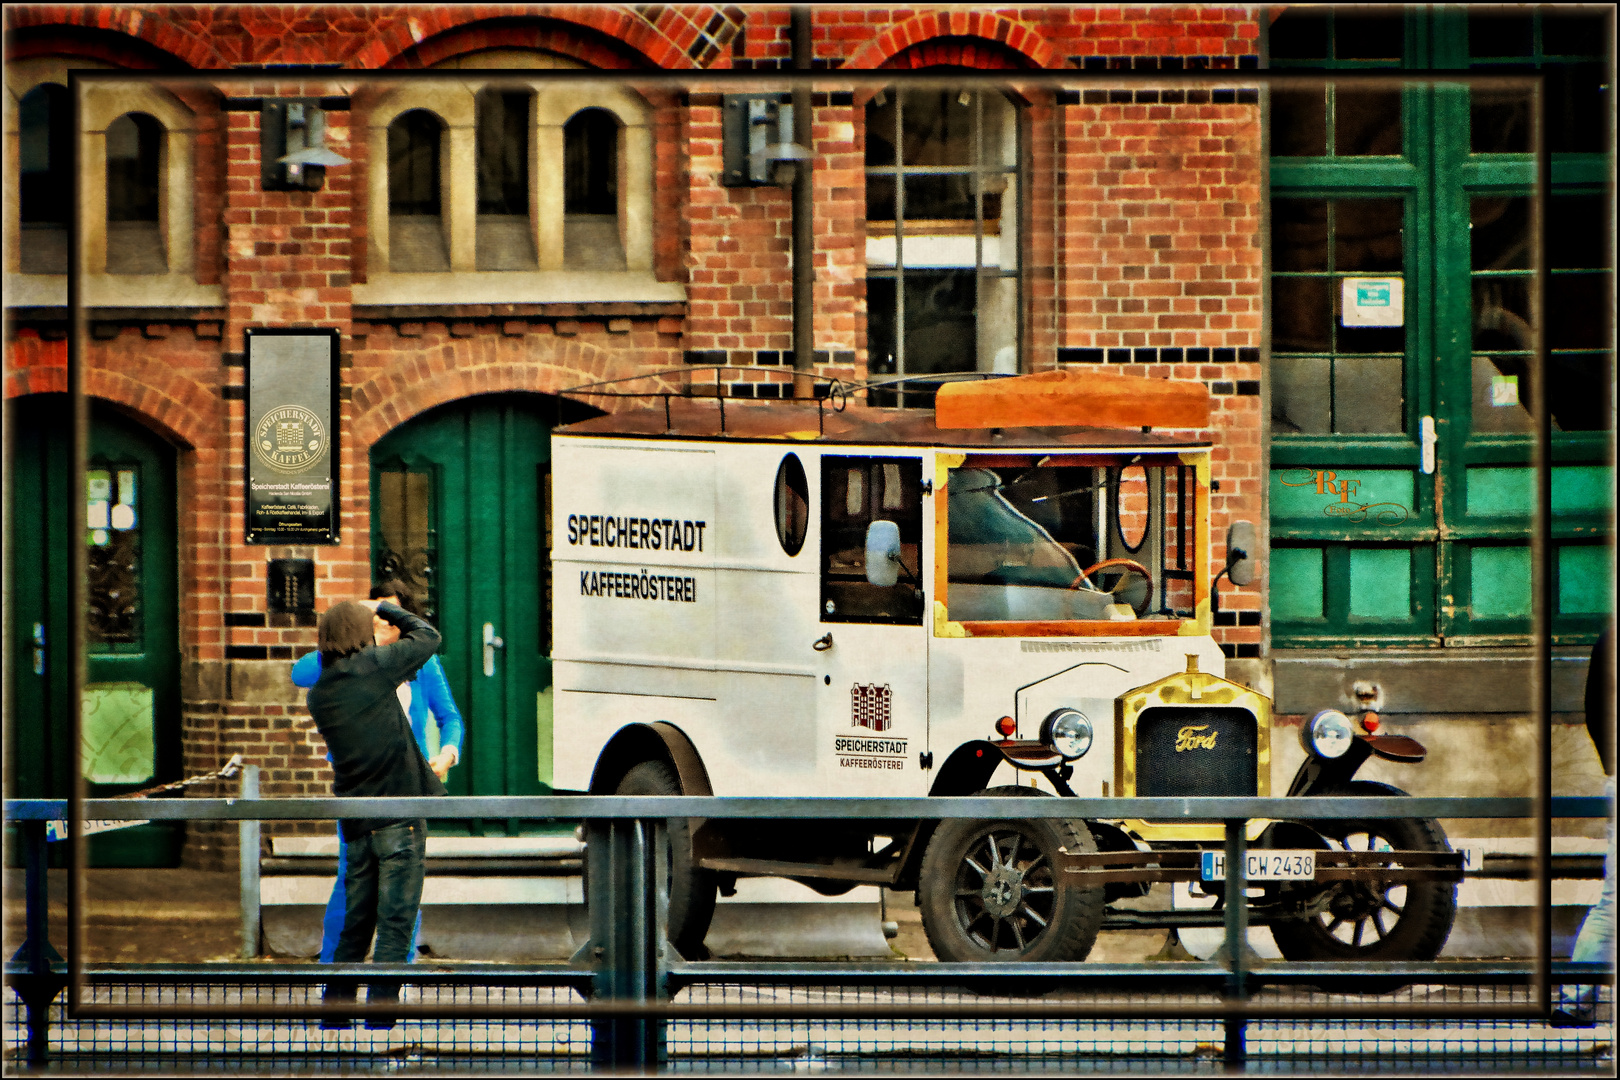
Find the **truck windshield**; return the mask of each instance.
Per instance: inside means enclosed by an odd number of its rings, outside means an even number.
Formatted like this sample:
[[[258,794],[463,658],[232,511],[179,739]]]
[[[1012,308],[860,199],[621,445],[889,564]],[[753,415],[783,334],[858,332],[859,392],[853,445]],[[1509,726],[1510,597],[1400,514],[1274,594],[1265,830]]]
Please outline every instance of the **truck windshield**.
[[[1191,544],[1183,521],[1191,516],[1189,477],[1180,465],[1144,465],[1131,458],[1073,465],[1054,458],[970,458],[948,474],[947,612],[953,621],[1114,621],[1191,615]]]

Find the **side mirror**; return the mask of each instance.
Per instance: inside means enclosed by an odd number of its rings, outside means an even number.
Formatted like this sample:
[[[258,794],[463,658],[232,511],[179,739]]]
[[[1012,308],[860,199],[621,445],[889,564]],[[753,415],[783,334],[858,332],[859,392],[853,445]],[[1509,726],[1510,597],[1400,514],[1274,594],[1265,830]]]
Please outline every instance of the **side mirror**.
[[[1227,533],[1226,542],[1227,559],[1226,566],[1227,575],[1232,584],[1239,586],[1248,586],[1254,581],[1258,568],[1256,554],[1258,541],[1254,525],[1248,521],[1241,520],[1232,523]]]
[[[876,520],[870,523],[866,534],[865,555],[865,571],[868,582],[874,586],[891,587],[897,583],[901,549],[899,529],[897,523],[887,520]]]

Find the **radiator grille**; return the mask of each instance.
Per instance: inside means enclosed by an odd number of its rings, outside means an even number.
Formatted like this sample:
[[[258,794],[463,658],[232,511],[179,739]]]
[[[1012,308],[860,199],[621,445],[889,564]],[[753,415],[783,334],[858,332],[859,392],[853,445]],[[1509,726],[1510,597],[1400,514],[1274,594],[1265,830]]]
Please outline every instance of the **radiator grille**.
[[[1241,708],[1160,707],[1145,709],[1138,719],[1136,730],[1136,792],[1138,796],[1236,797],[1257,795],[1257,723],[1253,713]]]

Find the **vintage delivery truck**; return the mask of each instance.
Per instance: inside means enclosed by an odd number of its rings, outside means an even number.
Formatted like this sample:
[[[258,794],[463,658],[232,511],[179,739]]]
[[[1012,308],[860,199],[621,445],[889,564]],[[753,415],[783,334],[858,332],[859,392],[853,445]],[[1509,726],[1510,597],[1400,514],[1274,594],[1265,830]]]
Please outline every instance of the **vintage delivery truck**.
[[[674,396],[556,429],[553,440],[554,767],[557,787],[594,793],[807,796],[1031,795],[1033,788],[1077,800],[1074,819],[790,822],[671,821],[670,938],[685,955],[700,955],[717,894],[744,876],[787,876],[832,896],[864,883],[914,891],[935,955],[950,961],[1084,959],[1104,925],[1171,925],[1196,913],[1123,911],[1157,882],[1182,880],[1218,897],[1222,824],[1088,818],[1087,797],[1272,795],[1272,702],[1224,676],[1225,658],[1211,634],[1210,444],[1152,430],[1207,428],[1210,399],[1200,384],[1055,373],[943,386],[932,411],[804,401],[744,402]],[[1250,911],[1290,959],[1434,959],[1454,918],[1459,861],[1433,820],[1355,820],[1354,796],[1401,793],[1353,776],[1369,755],[1418,762],[1423,747],[1325,709],[1302,726],[1307,758],[1287,793],[1344,795],[1345,821],[1251,822]],[[1223,573],[1246,583],[1253,570],[1253,528],[1233,526]]]

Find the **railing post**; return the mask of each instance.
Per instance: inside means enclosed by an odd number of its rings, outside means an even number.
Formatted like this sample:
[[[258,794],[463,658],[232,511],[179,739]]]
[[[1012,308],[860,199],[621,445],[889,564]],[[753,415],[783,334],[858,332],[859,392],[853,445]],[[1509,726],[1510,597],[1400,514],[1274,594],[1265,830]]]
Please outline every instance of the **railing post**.
[[[261,926],[260,844],[261,822],[256,819],[239,821],[239,862],[240,874],[241,956],[244,960],[258,957]],[[242,768],[240,783],[240,800],[257,800],[259,796],[260,766],[247,765]]]
[[[591,960],[594,967],[593,998],[598,1003],[650,1004],[667,998],[666,944],[668,875],[665,820],[594,819],[587,822],[587,900],[590,920]],[[666,1022],[659,1017],[606,1017],[592,1019],[592,1068],[612,1072],[654,1072],[666,1058]]]
[[[1241,1007],[1247,996],[1246,963],[1248,919],[1246,889],[1246,819],[1226,819],[1225,824],[1225,849],[1226,871],[1224,894],[1225,935],[1230,964],[1226,993],[1229,1005]],[[1241,1066],[1246,1059],[1246,1016],[1236,1015],[1225,1019],[1224,1061],[1229,1066]]]
[[[52,968],[63,959],[49,942],[47,821],[41,820],[22,820],[18,824],[25,852],[25,939],[12,960],[26,965],[26,973],[10,979],[24,1003],[27,1015],[27,1059],[31,1066],[45,1066],[49,1057],[50,1006],[67,981]]]

